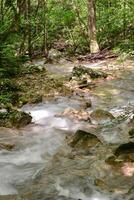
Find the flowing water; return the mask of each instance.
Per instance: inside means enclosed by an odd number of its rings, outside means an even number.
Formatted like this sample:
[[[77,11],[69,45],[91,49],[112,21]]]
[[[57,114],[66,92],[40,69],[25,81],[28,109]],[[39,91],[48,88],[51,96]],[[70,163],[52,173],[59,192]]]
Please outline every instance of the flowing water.
[[[15,144],[15,149],[11,151],[4,150],[0,150],[0,200],[4,200],[8,199],[13,200],[123,200],[134,199],[134,180],[132,174],[123,172],[119,169],[116,170],[109,165],[105,163],[105,160],[111,153],[113,146],[124,142],[129,141],[128,131],[129,127],[127,122],[132,115],[133,111],[134,101],[133,92],[134,94],[134,73],[132,68],[127,70],[118,72],[118,79],[98,83],[98,87],[93,90],[90,96],[92,100],[92,110],[96,108],[103,108],[113,113],[115,117],[123,116],[120,121],[102,125],[97,129],[90,127],[89,123],[77,121],[67,118],[56,117],[56,114],[62,112],[68,107],[77,109],[80,108],[82,103],[78,97],[60,97],[54,100],[48,101],[35,105],[26,105],[21,109],[27,112],[30,112],[33,118],[33,123],[22,129],[18,130],[0,128],[0,141]],[[94,149],[90,153],[86,154],[78,152],[72,152],[72,149],[66,144],[66,136],[74,132],[79,129],[86,129],[96,134],[101,140],[103,144]],[[86,110],[90,113],[91,109]]]

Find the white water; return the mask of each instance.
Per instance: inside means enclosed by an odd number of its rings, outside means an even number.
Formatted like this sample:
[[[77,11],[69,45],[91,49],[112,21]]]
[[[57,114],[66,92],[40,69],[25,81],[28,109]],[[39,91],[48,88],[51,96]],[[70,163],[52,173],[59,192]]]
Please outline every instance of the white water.
[[[45,163],[49,162],[53,154],[55,154],[60,146],[64,145],[63,141],[65,137],[65,134],[61,133],[61,130],[68,131],[74,131],[78,129],[79,125],[68,119],[56,118],[54,114],[61,112],[67,107],[78,107],[79,103],[74,100],[69,101],[69,99],[61,99],[57,102],[43,104],[43,103],[36,106],[23,106],[23,110],[29,113],[30,112],[33,118],[33,124],[32,124],[17,132],[9,137],[8,135],[2,138],[2,141],[10,142],[11,139],[16,145],[16,149],[11,151],[3,150],[0,151],[0,195],[16,194],[17,190],[15,185],[22,183],[27,180],[31,179],[33,177],[41,170],[45,167]],[[3,136],[5,130],[9,131],[9,129],[4,129],[0,132]]]
[[[13,151],[1,150],[0,153],[0,195],[10,195],[19,193],[18,187],[25,185],[25,181],[33,180],[47,165],[51,160],[53,156],[57,151],[58,153],[59,148],[66,149],[64,139],[67,133],[74,131],[84,125],[65,118],[59,118],[55,117],[55,114],[60,112],[69,107],[76,108],[80,107],[80,102],[74,99],[64,98],[59,98],[57,101],[42,103],[35,106],[29,105],[23,107],[23,111],[30,112],[33,118],[33,124],[30,125],[18,131],[17,130],[1,129],[0,132],[1,138],[3,142],[12,143],[16,143],[16,147]],[[86,194],[81,188],[86,183],[77,184],[72,174],[72,184],[64,185],[64,180],[56,179],[54,186],[56,188],[59,198],[65,200],[72,199],[79,200],[114,200],[114,199],[118,200],[121,198],[117,198],[112,194],[103,194],[95,188],[93,184],[90,183],[91,189],[91,193]],[[105,91],[102,94],[100,88],[96,89],[96,94],[100,94],[100,99],[96,97],[97,101],[93,102],[93,108],[99,104],[103,109],[105,106],[109,108],[115,116],[117,116],[124,113],[123,106],[126,105],[127,101],[132,100],[132,94],[128,89],[125,95],[126,88],[118,88],[119,92],[117,93],[115,92],[113,97],[111,94],[113,92],[112,88],[109,92],[109,85],[106,89],[109,93],[105,95]],[[100,134],[103,138],[105,142],[110,143],[120,142],[123,136],[118,133],[118,128],[114,133],[110,130],[104,129]],[[110,95],[110,99],[105,101],[105,97],[106,95],[106,100],[108,95]],[[127,84],[126,84],[132,91],[133,87]],[[65,173],[67,178],[69,177],[69,173]],[[92,172],[97,171],[96,169],[92,168]],[[122,87],[124,83],[122,81],[121,85]],[[97,169],[100,163],[98,161]],[[60,162],[63,164],[63,170],[64,168],[64,163]],[[71,167],[67,170],[71,171]],[[80,157],[79,162],[82,162]],[[99,89],[100,93],[97,93]],[[98,172],[97,176],[101,172]],[[116,87],[116,84],[113,86]]]

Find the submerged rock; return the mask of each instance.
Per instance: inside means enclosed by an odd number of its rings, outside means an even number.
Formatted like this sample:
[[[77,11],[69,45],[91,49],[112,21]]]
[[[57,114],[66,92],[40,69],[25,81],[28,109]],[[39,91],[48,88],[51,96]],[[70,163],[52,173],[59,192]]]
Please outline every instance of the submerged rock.
[[[115,118],[111,113],[105,110],[99,109],[97,109],[93,111],[90,115],[91,119],[93,120],[101,123],[102,122],[109,121]]]
[[[88,132],[81,130],[77,130],[75,134],[69,138],[68,144],[73,148],[81,148],[85,149],[94,147],[96,144],[100,143],[100,141],[97,137],[97,136]]]
[[[31,123],[32,119],[32,117],[28,114],[24,112],[13,109],[10,108],[7,112],[1,113],[0,114],[0,126],[3,127],[14,127],[19,128],[25,126],[30,123]]]
[[[0,150],[3,149],[5,149],[9,151],[13,149],[15,146],[14,144],[4,143],[0,143]]]
[[[132,128],[129,132],[130,137],[133,138],[134,138],[134,128]]]
[[[83,104],[83,108],[87,109],[88,108],[92,107],[92,102],[89,98],[89,100],[86,100]]]
[[[58,114],[54,115],[57,117],[68,117],[75,120],[79,120],[91,122],[90,117],[88,113],[89,112],[87,112],[83,110],[77,110],[73,108],[68,108],[66,109],[62,112]]]
[[[81,77],[83,75],[88,74],[86,75],[91,76],[89,77],[93,79],[98,78],[107,78],[107,74],[103,72],[99,71],[96,71],[90,68],[88,68],[84,66],[80,66],[82,65],[78,66],[75,66],[73,69],[72,76],[75,77],[73,76],[77,77]]]

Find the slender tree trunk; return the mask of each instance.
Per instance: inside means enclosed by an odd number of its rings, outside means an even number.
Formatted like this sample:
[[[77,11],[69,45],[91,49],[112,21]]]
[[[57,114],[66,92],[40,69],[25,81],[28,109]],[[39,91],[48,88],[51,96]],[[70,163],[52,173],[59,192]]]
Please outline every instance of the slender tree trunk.
[[[126,0],[124,0],[123,5],[124,9],[123,7],[123,25],[124,29],[123,33],[124,39],[125,41],[126,35]]]
[[[27,0],[27,24],[28,38],[28,52],[30,59],[32,56],[32,43],[31,28],[31,24],[30,20],[31,16],[31,0]]]
[[[47,41],[47,0],[44,0],[43,2],[44,6],[43,4],[44,8],[44,29],[43,32],[44,30],[43,37],[42,51],[46,57],[48,56]]]
[[[97,41],[96,30],[96,21],[95,6],[95,0],[88,0],[88,16],[89,14],[88,19],[88,27],[89,31],[90,43],[90,52],[93,53],[98,53],[99,51],[99,46]]]

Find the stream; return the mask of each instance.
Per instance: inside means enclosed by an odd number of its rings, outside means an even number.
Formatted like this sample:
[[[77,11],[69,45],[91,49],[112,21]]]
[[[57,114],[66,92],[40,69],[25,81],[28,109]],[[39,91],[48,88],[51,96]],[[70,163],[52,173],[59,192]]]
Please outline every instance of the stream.
[[[57,117],[56,114],[62,112],[67,108],[71,108],[80,109],[82,102],[77,96],[67,97],[58,97],[52,100],[43,102],[35,105],[27,105],[23,106],[22,110],[32,114],[32,124],[18,130],[14,129],[10,129],[0,128],[0,138],[2,142],[12,143],[16,145],[14,150],[10,151],[4,150],[0,150],[0,200],[78,200],[134,200],[134,178],[133,174],[121,171],[121,169],[115,169],[104,162],[110,156],[113,148],[117,145],[124,143],[130,140],[128,133],[129,129],[128,120],[133,116],[134,100],[134,71],[131,67],[126,70],[121,70],[117,72],[117,78],[112,80],[98,81],[97,86],[92,90],[90,96],[86,99],[90,98],[92,102],[92,107],[87,109],[88,113],[97,108],[105,109],[109,111],[120,120],[112,123],[102,125],[98,128],[94,128],[95,124],[92,127],[88,122],[73,120],[66,117]],[[79,129],[86,130],[92,133],[94,133],[99,137],[103,144],[99,146],[88,154],[74,152],[73,153],[71,147],[67,146],[66,137]],[[72,67],[72,64],[62,70],[62,66],[58,72],[59,73],[70,73]],[[96,68],[97,64],[95,64],[86,66],[89,67]],[[51,67],[50,70],[56,72],[57,67]]]

